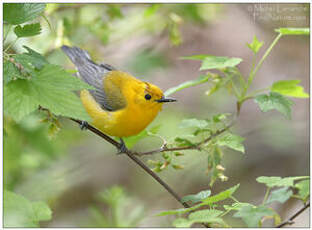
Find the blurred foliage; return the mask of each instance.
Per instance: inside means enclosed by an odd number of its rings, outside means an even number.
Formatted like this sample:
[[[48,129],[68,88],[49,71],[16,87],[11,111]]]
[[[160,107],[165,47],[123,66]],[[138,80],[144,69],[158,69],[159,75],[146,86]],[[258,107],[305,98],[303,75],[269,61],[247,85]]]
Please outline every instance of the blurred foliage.
[[[138,227],[138,223],[141,221],[144,216],[144,209],[142,204],[135,199],[131,197],[126,193],[122,187],[118,186],[111,187],[102,191],[97,194],[97,200],[103,203],[107,206],[107,211],[102,211],[98,206],[94,205],[89,208],[89,211],[91,215],[89,222],[90,223],[85,226],[90,227],[105,228],[109,228]]]
[[[56,160],[64,158],[69,148],[77,144],[85,135],[76,127],[72,128],[60,116],[88,120],[89,118],[74,91],[91,87],[71,75],[76,71],[63,69],[65,58],[58,49],[64,44],[79,46],[89,51],[96,59],[107,60],[116,52],[116,48],[126,41],[130,44],[132,39],[139,37],[143,39],[135,42],[135,49],[127,59],[126,65],[133,73],[144,76],[153,71],[169,68],[171,63],[163,53],[157,49],[161,41],[172,47],[183,44],[183,27],[188,24],[200,27],[215,20],[223,9],[222,4],[85,4],[60,3],[54,4],[4,3],[3,71],[4,97],[4,127],[3,131],[4,153],[4,224],[8,227],[39,227],[39,221],[51,220],[51,210],[44,201],[32,202],[22,196],[12,192],[18,190],[18,186],[34,175],[49,167]],[[250,87],[259,68],[281,37],[288,35],[309,35],[309,28],[280,28],[275,31],[279,34],[265,52],[258,63],[253,65],[249,74],[241,73],[237,66],[244,60],[237,57],[230,57],[201,54],[181,58],[201,62],[200,71],[204,71],[197,79],[189,80],[167,90],[164,94],[169,95],[189,87],[204,84],[209,87],[205,94],[210,96],[224,89],[237,100],[237,114],[220,113],[202,118],[183,118],[176,133],[170,136],[168,141],[158,134],[160,126],[155,126],[143,131],[138,135],[124,139],[129,148],[145,138],[154,137],[163,141],[170,148],[193,148],[205,156],[206,173],[210,176],[210,188],[217,180],[226,181],[224,162],[224,151],[230,149],[245,153],[244,139],[226,127],[239,115],[241,106],[249,99],[254,99],[263,113],[275,109],[290,119],[293,102],[289,97],[298,98],[306,98],[310,96],[299,86],[300,80],[284,80],[274,82],[271,87],[252,91]],[[229,227],[223,217],[232,211],[236,213],[230,217],[241,218],[248,227],[260,227],[264,219],[273,218],[276,226],[281,220],[279,216],[269,205],[275,202],[284,203],[292,197],[307,202],[309,195],[309,177],[260,177],[256,180],[268,187],[262,204],[258,205],[240,202],[233,196],[239,185],[212,195],[212,190],[204,190],[192,195],[185,196],[182,201],[193,203],[192,208],[164,211],[160,215],[178,215],[172,224],[176,227],[189,227],[196,223],[206,223],[214,227]],[[116,186],[98,193],[97,200],[106,208],[100,207],[98,203],[88,207],[91,218],[87,224],[83,223],[86,227],[138,227],[140,222],[146,215],[142,206],[137,200],[127,195],[122,187]],[[147,160],[155,172],[162,172],[169,168],[179,170],[184,169],[184,163],[191,163],[196,160],[188,156],[182,165],[180,160],[185,154],[181,151],[164,152],[157,158]],[[253,41],[246,44],[256,58],[263,44],[255,35]],[[61,193],[56,193],[46,198],[51,206],[55,205]],[[117,51],[122,55],[129,55],[126,46]],[[231,205],[223,204],[223,200],[233,200]],[[63,178],[58,178],[64,184],[71,183]],[[49,172],[60,177],[58,172]],[[217,133],[226,128],[222,135]],[[265,91],[269,94],[261,94]]]

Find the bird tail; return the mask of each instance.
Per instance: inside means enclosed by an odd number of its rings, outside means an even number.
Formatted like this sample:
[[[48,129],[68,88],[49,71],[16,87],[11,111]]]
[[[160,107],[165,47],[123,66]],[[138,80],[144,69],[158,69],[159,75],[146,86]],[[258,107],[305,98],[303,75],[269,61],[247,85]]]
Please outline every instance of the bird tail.
[[[77,67],[83,66],[87,64],[90,64],[91,58],[88,52],[77,47],[71,47],[63,45],[61,48],[63,51]]]

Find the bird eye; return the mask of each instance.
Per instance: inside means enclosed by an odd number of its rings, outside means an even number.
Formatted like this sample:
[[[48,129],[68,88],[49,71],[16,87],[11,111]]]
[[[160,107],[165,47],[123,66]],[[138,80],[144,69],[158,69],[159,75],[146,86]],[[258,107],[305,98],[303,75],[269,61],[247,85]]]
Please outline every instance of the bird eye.
[[[146,100],[150,100],[152,96],[150,94],[146,94],[145,97]]]

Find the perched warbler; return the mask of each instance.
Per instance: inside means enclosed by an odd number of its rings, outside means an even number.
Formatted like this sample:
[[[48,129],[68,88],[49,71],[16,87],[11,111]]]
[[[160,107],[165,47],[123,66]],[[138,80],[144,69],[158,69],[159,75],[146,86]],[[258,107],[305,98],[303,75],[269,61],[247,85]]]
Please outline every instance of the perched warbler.
[[[127,150],[122,137],[132,136],[137,134],[147,127],[148,124],[152,122],[161,109],[164,102],[172,102],[177,100],[170,98],[165,98],[161,89],[150,83],[142,81],[125,72],[120,71],[107,64],[97,64],[92,61],[88,52],[77,47],[62,46],[62,49],[65,53],[75,65],[78,71],[76,75],[88,84],[94,87],[94,90],[82,90],[80,93],[80,98],[87,112],[92,119],[92,124],[104,133],[113,136],[119,137],[121,141],[121,146],[120,152]],[[88,125],[84,122],[82,128]]]

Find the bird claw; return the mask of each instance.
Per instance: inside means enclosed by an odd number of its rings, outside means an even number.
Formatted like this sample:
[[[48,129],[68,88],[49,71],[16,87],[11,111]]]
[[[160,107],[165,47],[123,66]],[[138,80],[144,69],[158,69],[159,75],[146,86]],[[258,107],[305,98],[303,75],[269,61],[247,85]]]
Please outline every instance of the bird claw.
[[[119,147],[117,147],[118,152],[117,153],[117,154],[128,153],[129,151],[126,146],[122,138],[120,138],[120,140],[121,142]]]
[[[82,130],[86,130],[87,129],[89,124],[87,123],[89,122],[83,121],[82,122],[80,125],[80,129]]]

